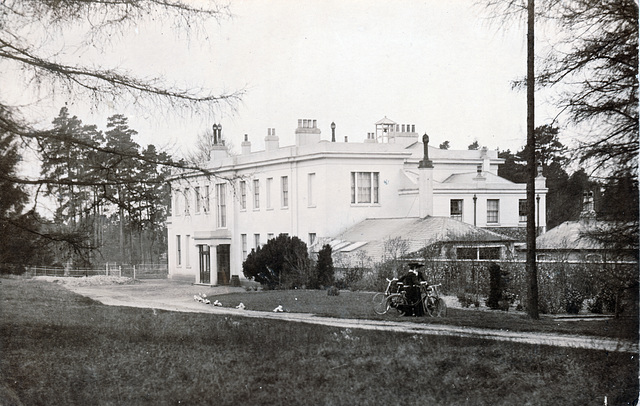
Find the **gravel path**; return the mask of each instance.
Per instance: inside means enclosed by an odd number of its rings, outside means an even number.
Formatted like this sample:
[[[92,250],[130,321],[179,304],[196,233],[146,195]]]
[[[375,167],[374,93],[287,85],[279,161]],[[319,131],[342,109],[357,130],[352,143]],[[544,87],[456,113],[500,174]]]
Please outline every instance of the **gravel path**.
[[[192,297],[200,289],[207,290],[208,294],[220,294],[243,290],[242,288],[224,287],[200,287],[187,283],[179,283],[163,280],[145,281],[133,284],[122,284],[105,282],[101,284],[83,282],[81,278],[76,281],[64,281],[57,277],[58,282],[63,282],[67,288],[77,293],[91,298],[107,305],[146,308],[173,311],[219,314],[266,319],[272,319],[323,325],[345,328],[392,331],[415,334],[432,335],[440,335],[477,338],[541,345],[601,350],[616,352],[639,353],[638,344],[628,341],[594,337],[544,333],[536,333],[439,325],[360,319],[347,319],[324,317],[299,313],[280,313],[242,310],[231,308],[217,307],[197,302]]]

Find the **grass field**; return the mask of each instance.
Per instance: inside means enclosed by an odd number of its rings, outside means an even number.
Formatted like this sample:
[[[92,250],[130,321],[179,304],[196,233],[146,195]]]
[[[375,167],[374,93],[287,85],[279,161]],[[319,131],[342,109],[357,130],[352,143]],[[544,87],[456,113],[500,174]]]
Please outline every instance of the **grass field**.
[[[0,329],[2,390],[0,404],[11,404],[10,399],[19,399],[24,405],[292,405],[377,405],[400,404],[471,405],[604,405],[632,404],[638,398],[638,362],[637,355],[557,348],[480,340],[341,329],[280,321],[249,319],[207,314],[193,314],[104,306],[55,284],[26,280],[3,279],[0,286],[2,315]]]
[[[459,326],[500,329],[508,329],[514,331],[523,331],[572,334],[638,340],[638,317],[628,317],[617,319],[596,319],[581,322],[564,320],[545,315],[540,320],[534,321],[521,312],[481,311],[474,308],[449,308],[445,318],[419,317],[399,317],[394,311],[382,316],[374,313],[371,300],[374,295],[370,292],[356,292],[344,291],[338,296],[328,296],[324,290],[275,290],[271,291],[252,291],[208,296],[212,302],[217,299],[226,307],[234,307],[241,303],[251,310],[271,311],[278,305],[282,305],[287,310],[298,313],[311,313],[324,316],[349,318],[389,320],[422,323],[445,324]]]

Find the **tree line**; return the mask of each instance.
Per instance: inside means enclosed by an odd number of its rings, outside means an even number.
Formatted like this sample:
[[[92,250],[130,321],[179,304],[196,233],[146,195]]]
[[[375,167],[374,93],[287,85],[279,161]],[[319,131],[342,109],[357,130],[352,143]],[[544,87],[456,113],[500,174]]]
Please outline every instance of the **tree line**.
[[[5,180],[7,194],[3,198],[3,203],[12,208],[15,217],[28,201],[33,208],[23,215],[13,219],[7,209],[3,213],[3,235],[13,235],[11,246],[31,247],[19,250],[3,249],[1,262],[12,263],[64,264],[71,262],[77,266],[86,266],[107,261],[130,263],[157,262],[166,252],[166,233],[165,222],[170,199],[170,192],[167,180],[171,170],[166,164],[174,161],[167,153],[159,151],[154,145],[140,146],[135,140],[137,132],[129,127],[127,117],[117,114],[107,118],[106,131],[99,130],[96,125],[86,125],[76,116],[71,115],[67,107],[63,107],[52,123],[51,135],[31,144],[32,151],[37,155],[37,164],[40,168],[39,177],[31,182],[31,199],[27,199],[27,191]],[[17,142],[11,142],[11,135],[0,134],[1,143],[12,146],[0,158],[3,168],[14,178],[18,176]],[[45,206],[51,214],[42,216],[35,210],[35,206]]]

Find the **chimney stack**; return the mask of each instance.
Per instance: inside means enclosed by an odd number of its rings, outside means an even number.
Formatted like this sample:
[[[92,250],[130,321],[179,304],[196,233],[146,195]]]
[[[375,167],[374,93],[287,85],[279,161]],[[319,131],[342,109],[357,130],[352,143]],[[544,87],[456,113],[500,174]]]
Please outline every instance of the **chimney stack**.
[[[320,142],[321,131],[317,127],[317,120],[313,119],[298,119],[298,126],[295,131],[296,145],[299,146],[310,144],[314,144]]]
[[[241,144],[241,150],[243,155],[246,155],[251,153],[251,143],[248,139],[248,134],[244,134],[244,139],[242,143]]]
[[[276,131],[275,128],[268,128],[268,134],[266,138],[265,136],[265,149],[266,151],[270,151],[275,150],[279,148],[279,139],[276,135]]]

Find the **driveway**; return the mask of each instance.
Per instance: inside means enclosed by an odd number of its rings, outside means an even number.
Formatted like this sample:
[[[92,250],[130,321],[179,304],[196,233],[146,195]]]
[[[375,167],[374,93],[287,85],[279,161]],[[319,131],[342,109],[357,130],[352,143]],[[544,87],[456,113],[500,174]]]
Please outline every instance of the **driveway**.
[[[316,316],[312,314],[264,312],[211,306],[195,301],[193,296],[203,291],[210,295],[244,291],[241,287],[218,287],[200,286],[189,283],[166,280],[146,280],[131,284],[83,284],[80,278],[64,284],[70,290],[108,305],[157,309],[172,311],[206,313],[265,319],[272,319],[347,328],[390,331],[426,335],[438,335],[477,338],[541,345],[601,350],[616,352],[638,353],[638,344],[628,341],[594,337],[544,333],[534,333],[440,325],[359,319],[346,319]]]

